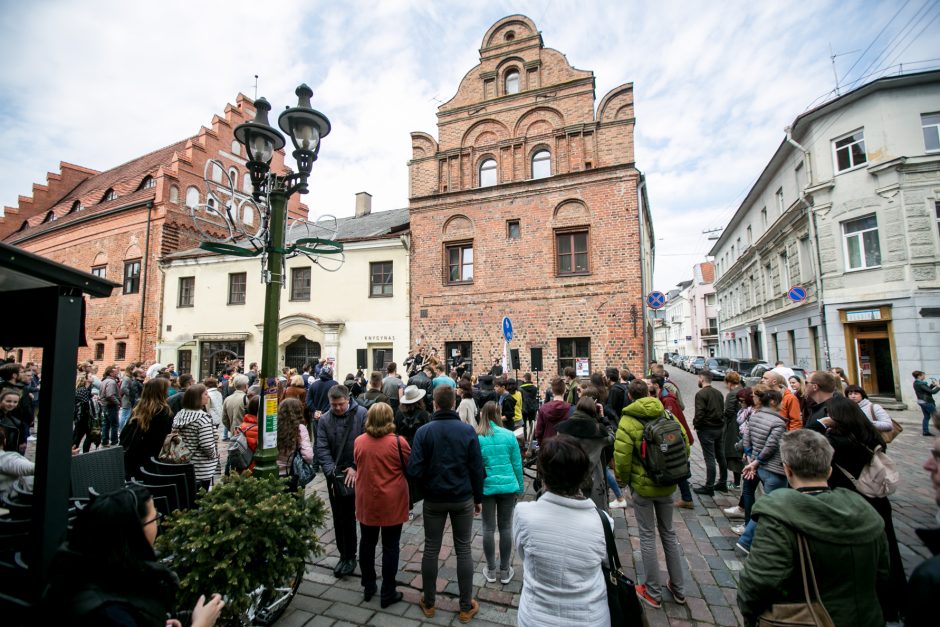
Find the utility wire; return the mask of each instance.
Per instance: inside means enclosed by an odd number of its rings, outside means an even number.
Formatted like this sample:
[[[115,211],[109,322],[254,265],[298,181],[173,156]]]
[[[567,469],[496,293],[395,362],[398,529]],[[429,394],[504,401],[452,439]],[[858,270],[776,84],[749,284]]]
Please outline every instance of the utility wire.
[[[869,44],[848,70],[843,75],[839,82],[841,85],[844,81],[852,70],[867,53],[890,25],[907,6],[910,2],[910,0],[906,0],[906,2],[900,7]]]
[[[902,28],[888,43],[883,51],[877,55],[861,73],[866,75],[872,67],[876,67],[877,63],[883,62],[888,59],[895,49],[908,35],[908,28],[912,32],[916,25],[912,26],[916,20],[922,17],[933,8],[929,1],[923,5],[914,14]]]

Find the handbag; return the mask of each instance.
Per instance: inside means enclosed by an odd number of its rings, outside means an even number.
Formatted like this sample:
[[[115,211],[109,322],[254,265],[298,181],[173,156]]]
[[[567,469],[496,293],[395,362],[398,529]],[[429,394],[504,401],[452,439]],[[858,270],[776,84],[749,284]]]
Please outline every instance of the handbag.
[[[312,463],[304,461],[299,445],[289,460],[288,469],[288,475],[290,479],[290,487],[292,492],[309,484],[313,480],[316,475],[316,466]]]
[[[400,443],[400,436],[396,436],[397,446],[403,473],[406,479],[408,485],[409,499],[409,510],[413,509],[414,505],[419,502],[424,498],[419,482],[408,475]]]
[[[616,542],[607,515],[598,508],[597,511],[600,517],[604,531],[608,566],[601,565],[603,575],[606,585],[611,627],[629,627],[645,625],[643,609],[637,596],[634,582],[623,574],[622,567],[616,547]]]
[[[857,478],[840,466],[836,465],[839,469],[852,483],[858,492],[864,496],[871,498],[883,498],[895,492],[899,482],[899,473],[893,461],[884,451],[879,444],[872,453],[871,460],[861,471]]]
[[[903,426],[891,417],[892,426],[892,430],[889,432],[881,432],[882,437],[886,444],[892,442],[903,430]]]
[[[173,428],[170,433],[166,437],[158,458],[160,462],[175,464],[186,464],[190,462],[192,457],[192,451],[183,441],[182,435],[178,429]]]
[[[822,603],[817,584],[807,540],[803,535],[798,535],[797,539],[805,600],[799,603],[775,603],[758,618],[758,627],[814,626],[819,627],[835,627],[833,620]],[[809,580],[812,584],[815,600],[810,595]]]

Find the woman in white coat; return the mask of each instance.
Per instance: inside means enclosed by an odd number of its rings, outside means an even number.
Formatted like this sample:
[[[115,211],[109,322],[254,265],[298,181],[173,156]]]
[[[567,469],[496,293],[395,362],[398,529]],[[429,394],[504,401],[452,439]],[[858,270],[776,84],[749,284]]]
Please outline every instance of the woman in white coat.
[[[518,503],[514,512],[513,533],[517,553],[523,559],[524,571],[523,585],[518,611],[519,627],[540,626],[560,626],[598,627],[610,625],[606,588],[601,566],[606,560],[606,546],[604,532],[595,503],[581,495],[581,485],[590,468],[589,458],[573,437],[559,434],[541,446],[539,453],[539,465],[546,491],[538,501]]]

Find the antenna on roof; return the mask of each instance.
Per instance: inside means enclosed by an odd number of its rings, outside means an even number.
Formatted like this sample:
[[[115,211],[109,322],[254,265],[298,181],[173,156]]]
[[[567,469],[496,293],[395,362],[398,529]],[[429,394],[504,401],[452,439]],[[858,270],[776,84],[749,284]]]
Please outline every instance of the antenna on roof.
[[[259,76],[257,74],[255,75],[254,76],[255,80],[254,89],[254,99],[257,100],[258,98],[258,80]]]
[[[706,229],[701,232],[707,236],[707,240],[714,241],[719,239],[724,227],[717,227],[719,228]]]
[[[832,46],[830,41],[829,46],[830,58],[832,66],[834,76],[835,80],[835,90],[836,96],[842,95],[840,93],[839,79],[836,68],[836,58],[850,54],[860,51],[858,50],[854,50],[847,52],[837,54],[833,52]]]

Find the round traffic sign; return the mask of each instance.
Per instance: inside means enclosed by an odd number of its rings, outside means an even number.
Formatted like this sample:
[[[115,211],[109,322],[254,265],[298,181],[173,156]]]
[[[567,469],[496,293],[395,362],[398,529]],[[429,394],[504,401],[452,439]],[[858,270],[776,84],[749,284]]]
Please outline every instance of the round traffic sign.
[[[648,294],[647,299],[647,303],[650,308],[656,310],[660,309],[665,306],[666,302],[666,295],[659,291],[653,291]]]
[[[502,328],[504,337],[507,342],[511,342],[513,337],[513,329],[511,321],[509,317],[504,317],[502,320]]]
[[[807,298],[807,294],[805,289],[800,286],[796,285],[791,287],[788,291],[787,295],[789,299],[793,302],[801,302]]]

